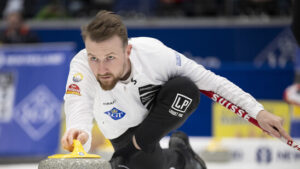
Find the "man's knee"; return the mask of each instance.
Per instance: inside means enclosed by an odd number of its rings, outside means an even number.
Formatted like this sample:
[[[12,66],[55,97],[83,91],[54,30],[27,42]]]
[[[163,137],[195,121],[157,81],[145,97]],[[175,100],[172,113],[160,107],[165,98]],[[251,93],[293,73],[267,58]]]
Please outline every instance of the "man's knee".
[[[161,138],[171,131],[181,126],[185,121],[197,107],[200,99],[200,92],[197,87],[190,79],[183,77],[177,77],[170,80],[163,85],[158,94],[156,98],[155,102],[150,111],[148,116],[142,123],[138,128],[135,134],[137,143],[141,148],[144,152],[153,152],[155,148],[155,144],[157,144]]]
[[[177,77],[172,79],[165,83],[163,87],[161,89],[157,97],[157,104],[161,104],[169,109],[168,112],[173,115],[178,117],[189,116],[197,107],[199,103],[200,99],[200,92],[198,88],[193,81],[186,77]]]

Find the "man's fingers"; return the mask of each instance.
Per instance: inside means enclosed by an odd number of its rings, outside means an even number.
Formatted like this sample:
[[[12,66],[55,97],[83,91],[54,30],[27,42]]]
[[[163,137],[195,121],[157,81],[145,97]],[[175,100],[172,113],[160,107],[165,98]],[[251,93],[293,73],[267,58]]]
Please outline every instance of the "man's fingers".
[[[69,151],[73,151],[73,140],[76,139],[80,141],[82,143],[80,144],[85,144],[87,142],[88,138],[89,137],[87,133],[82,130],[75,129],[71,129],[67,131],[64,135],[61,141],[63,148]]]
[[[64,147],[63,145],[64,149],[65,149],[69,151],[73,151],[73,139],[77,139],[77,138],[79,131],[74,129],[70,129],[66,134],[65,143]]]
[[[283,126],[284,122],[284,121],[282,118],[280,121],[280,125],[276,126],[276,127],[278,130],[281,136],[282,136],[287,140],[292,140],[292,137],[284,130],[282,126]]]
[[[73,151],[73,147],[68,145],[62,147],[65,148],[63,149],[70,151],[70,152]]]
[[[267,129],[270,133],[271,134],[275,136],[276,137],[280,138],[281,136],[285,138],[287,140],[292,140],[291,136],[284,130],[281,124],[277,124],[279,125],[275,125],[271,127],[270,127]]]
[[[279,138],[283,137],[287,140],[292,140],[292,139],[288,133],[283,129],[283,125],[284,121],[282,118],[264,110],[261,110],[257,116],[257,120],[259,124],[263,129],[264,130],[268,132],[268,134],[272,135]]]
[[[88,134],[84,132],[82,132],[78,135],[77,139],[82,143],[80,144],[85,144],[87,142],[88,138]]]
[[[293,140],[291,136],[286,132],[284,130],[281,132],[280,133],[285,139],[289,141]]]
[[[77,139],[79,132],[78,130],[70,130],[68,134],[68,139],[67,140],[69,145],[72,146],[73,142],[73,139]]]
[[[65,133],[61,141],[62,145],[63,148],[69,151],[72,151],[73,149],[72,144],[71,146],[68,142],[68,134],[70,133]]]
[[[282,137],[281,136],[278,130],[277,129],[270,126],[267,126],[266,129],[269,133],[269,134],[278,138]]]
[[[282,136],[287,140],[292,140],[291,136],[280,126],[276,128],[278,129],[278,130],[281,136]]]

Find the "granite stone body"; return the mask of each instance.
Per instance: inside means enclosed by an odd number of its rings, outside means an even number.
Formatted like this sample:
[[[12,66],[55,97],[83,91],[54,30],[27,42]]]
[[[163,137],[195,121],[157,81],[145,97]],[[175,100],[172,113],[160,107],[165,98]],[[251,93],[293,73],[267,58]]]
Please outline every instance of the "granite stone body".
[[[109,162],[105,160],[101,159],[85,158],[69,158],[55,159],[51,158],[53,159],[46,159],[41,161],[38,166],[38,169],[111,169],[111,166]]]

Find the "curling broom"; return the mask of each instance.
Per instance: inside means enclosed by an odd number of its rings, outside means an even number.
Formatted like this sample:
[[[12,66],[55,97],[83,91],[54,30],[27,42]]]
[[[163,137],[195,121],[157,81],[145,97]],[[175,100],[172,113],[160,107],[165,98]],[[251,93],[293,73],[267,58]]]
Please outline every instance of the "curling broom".
[[[258,123],[258,121],[252,117],[244,110],[232,103],[221,96],[211,91],[200,90],[203,94],[210,98],[214,101],[219,103],[223,106],[235,113],[237,115],[255,125],[265,131]],[[300,145],[296,143],[296,142],[292,140],[287,140],[282,136],[281,135],[280,140],[289,146],[299,151],[300,151]]]

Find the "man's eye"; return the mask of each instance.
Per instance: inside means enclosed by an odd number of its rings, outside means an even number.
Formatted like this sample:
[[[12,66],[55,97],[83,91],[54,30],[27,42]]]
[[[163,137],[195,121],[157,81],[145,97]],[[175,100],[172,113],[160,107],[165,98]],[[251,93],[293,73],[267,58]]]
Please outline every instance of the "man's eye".
[[[95,57],[90,57],[90,60],[93,61],[97,61],[97,58]]]
[[[112,56],[108,56],[107,59],[110,60],[114,59],[116,57]]]

